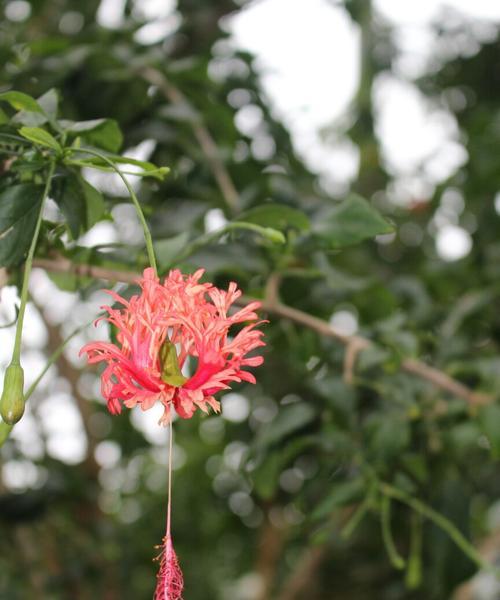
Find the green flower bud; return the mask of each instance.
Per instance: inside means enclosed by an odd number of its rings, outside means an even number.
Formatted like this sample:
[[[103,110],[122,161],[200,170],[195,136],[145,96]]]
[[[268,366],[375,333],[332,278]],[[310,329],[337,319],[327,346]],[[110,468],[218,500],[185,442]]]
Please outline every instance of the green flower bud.
[[[5,374],[3,392],[0,401],[0,414],[4,422],[9,425],[13,425],[20,420],[24,412],[25,407],[24,396],[24,372],[21,365],[12,363],[7,368]]]

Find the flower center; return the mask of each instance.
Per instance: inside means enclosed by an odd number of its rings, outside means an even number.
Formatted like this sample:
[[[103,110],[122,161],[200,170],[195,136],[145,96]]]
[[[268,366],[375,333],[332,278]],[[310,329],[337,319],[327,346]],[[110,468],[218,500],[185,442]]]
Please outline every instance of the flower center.
[[[165,382],[175,387],[181,387],[187,380],[180,370],[178,358],[175,345],[167,338],[161,346],[159,355],[161,372],[161,379]]]

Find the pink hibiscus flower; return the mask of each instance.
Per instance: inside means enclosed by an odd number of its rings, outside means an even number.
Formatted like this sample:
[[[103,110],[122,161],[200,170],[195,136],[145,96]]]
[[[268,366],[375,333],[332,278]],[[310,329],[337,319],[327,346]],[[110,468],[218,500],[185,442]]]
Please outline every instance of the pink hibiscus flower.
[[[246,357],[252,350],[265,345],[261,338],[263,332],[254,328],[261,323],[255,311],[260,307],[260,302],[252,302],[232,315],[228,314],[230,307],[242,294],[235,283],[230,283],[227,291],[221,290],[209,283],[199,283],[204,271],[200,269],[192,275],[184,275],[178,270],[172,270],[162,284],[151,268],[147,268],[139,282],[142,292],[128,301],[112,291],[107,291],[123,308],[102,307],[109,314],[105,319],[117,328],[116,344],[108,342],[91,342],[83,347],[80,354],[86,353],[90,364],[103,361],[108,364],[101,376],[101,390],[111,414],[121,413],[122,404],[129,408],[139,404],[144,411],[160,401],[166,408],[160,422],[165,425],[169,422],[171,405],[182,418],[191,418],[197,407],[207,413],[209,407],[216,411],[221,407],[213,395],[229,386],[230,382],[245,381],[255,383],[255,377],[242,367],[262,365],[263,356]],[[247,323],[233,338],[229,333],[231,327],[240,323]],[[185,374],[190,368],[192,375]]]

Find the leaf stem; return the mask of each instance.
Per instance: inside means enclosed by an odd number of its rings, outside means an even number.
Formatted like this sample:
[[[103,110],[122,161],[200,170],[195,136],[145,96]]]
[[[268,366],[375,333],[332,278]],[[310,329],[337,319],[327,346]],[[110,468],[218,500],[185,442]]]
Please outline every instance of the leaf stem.
[[[348,540],[352,535],[358,526],[373,506],[375,501],[377,487],[373,483],[364,499],[359,505],[352,516],[341,530],[340,534],[343,539]]]
[[[481,568],[493,572],[496,576],[500,578],[500,570],[482,557],[481,555],[459,530],[455,525],[444,516],[420,500],[411,496],[400,489],[389,484],[380,482],[379,489],[384,495],[397,500],[407,505],[424,517],[427,518],[449,535],[449,536],[468,558]]]
[[[53,175],[55,168],[55,162],[51,161],[47,178],[40,205],[40,208],[32,240],[25,263],[21,293],[19,312],[17,321],[15,339],[11,364],[20,364],[22,333],[25,311],[28,295],[29,280],[31,272],[34,255],[41,227],[45,202],[49,194]]]
[[[388,495],[383,495],[381,501],[381,519],[382,535],[385,547],[391,563],[396,569],[403,569],[406,563],[403,557],[399,553],[397,549],[392,535],[391,524],[391,497]]]
[[[422,526],[422,515],[413,510],[411,515],[410,528],[410,549],[405,580],[407,588],[411,590],[417,589],[421,585],[422,577]]]
[[[158,273],[156,261],[151,234],[138,199],[133,189],[122,171],[111,159],[97,151],[85,148],[67,148],[66,150],[79,153],[85,153],[96,157],[108,164],[117,174],[123,182],[135,207],[136,213],[141,224],[143,231],[149,262],[155,273],[157,276]],[[93,167],[89,163],[88,167]]]

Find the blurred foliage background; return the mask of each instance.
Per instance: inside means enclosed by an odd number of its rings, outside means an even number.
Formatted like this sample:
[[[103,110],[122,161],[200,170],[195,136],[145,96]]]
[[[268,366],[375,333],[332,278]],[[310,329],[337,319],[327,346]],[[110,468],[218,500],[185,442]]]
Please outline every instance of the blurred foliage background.
[[[457,128],[458,165],[441,180],[425,163],[414,168],[412,185],[406,185],[387,157],[378,108],[385,103],[378,86],[384,77],[405,75],[391,26],[367,0],[331,3],[351,21],[362,42],[359,88],[343,118],[323,130],[325,140],[349,140],[358,159],[357,175],[345,185],[329,185],[300,157],[262,89],[252,56],[231,44],[226,20],[246,7],[230,0],[179,0],[171,10],[174,26],[156,43],[148,43],[148,18],[139,1],[124,1],[122,22],[112,28],[98,23],[98,0],[2,0],[0,28],[0,92],[14,89],[38,98],[54,87],[59,92],[60,116],[75,121],[116,119],[124,136],[110,123],[91,143],[172,168],[167,180],[133,179],[155,239],[160,270],[205,268],[208,279],[221,286],[235,279],[248,296],[267,298],[265,362],[256,386],[242,385],[223,398],[223,415],[175,422],[174,538],[186,579],[186,600],[315,600],[492,599],[500,597],[493,576],[484,572],[476,580],[486,595],[463,584],[478,568],[426,512],[431,506],[477,547],[485,560],[495,561],[498,542],[500,433],[499,199],[500,176],[498,90],[500,45],[496,29],[454,12],[434,23],[433,33],[440,49],[413,80],[429,108]],[[30,598],[135,599],[152,597],[155,581],[154,546],[163,536],[166,502],[166,432],[155,425],[158,416],[127,412],[111,419],[100,399],[98,373],[77,358],[79,346],[94,332],[86,331],[73,340],[30,401],[27,413],[3,446],[0,503],[0,597],[11,600]],[[69,223],[69,233],[55,204],[50,206],[37,259],[138,272],[147,263],[142,238],[124,189],[112,174],[87,176],[103,196],[105,209],[88,235],[85,220],[71,221],[72,208],[64,209],[65,187],[52,191]],[[107,283],[67,268],[59,273],[38,270],[33,274],[23,360],[30,380],[73,327],[93,319]],[[277,301],[331,324],[346,337],[356,332],[373,343],[366,348],[319,333],[318,324],[276,309]],[[15,148],[3,139],[0,171],[2,190],[33,175],[8,160]],[[279,230],[287,237],[284,244],[241,229],[205,237],[235,219]],[[0,310],[4,323],[10,321],[21,267],[10,264]],[[447,225],[468,248],[451,257],[439,251],[439,232]],[[253,129],[235,124],[243,108],[259,116]],[[12,344],[10,329],[1,329],[2,359],[6,365]]]

